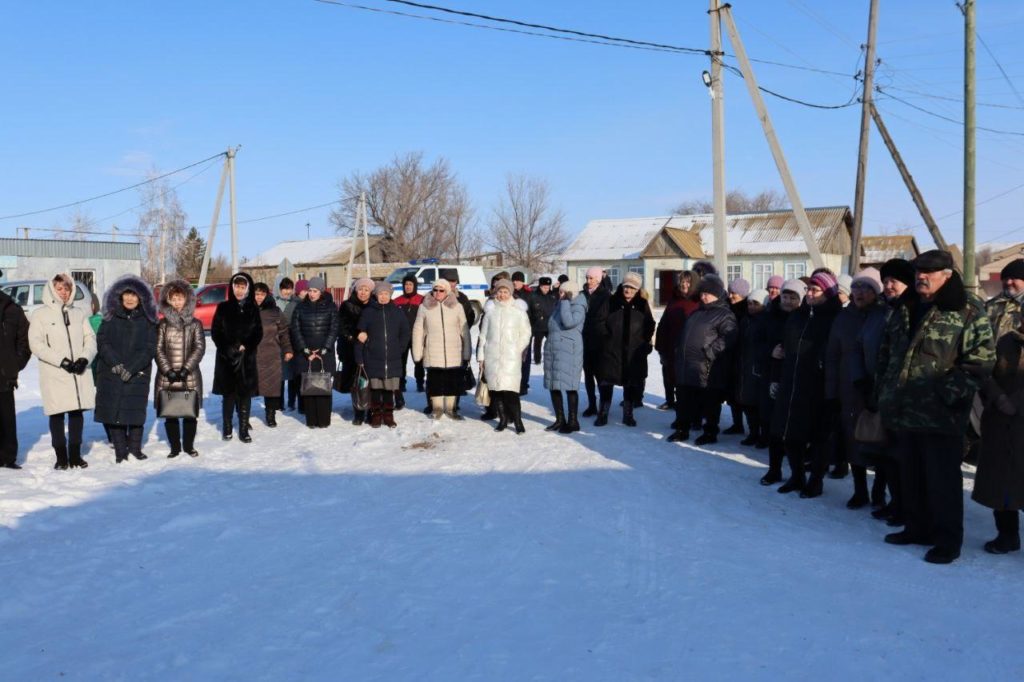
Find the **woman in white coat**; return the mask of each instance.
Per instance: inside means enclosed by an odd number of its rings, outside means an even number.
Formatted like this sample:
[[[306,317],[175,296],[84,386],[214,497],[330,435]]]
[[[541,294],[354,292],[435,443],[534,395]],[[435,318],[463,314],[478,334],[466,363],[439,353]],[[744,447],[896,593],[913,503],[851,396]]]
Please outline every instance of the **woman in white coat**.
[[[532,330],[528,315],[513,299],[514,284],[507,280],[500,280],[495,285],[495,296],[493,306],[485,314],[481,324],[477,357],[482,357],[481,374],[485,377],[492,400],[499,400],[504,408],[498,411],[499,421],[496,430],[504,430],[511,418],[517,434],[525,432],[521,415],[520,390],[522,354],[530,343]]]
[[[84,468],[88,466],[81,456],[84,419],[83,411],[95,409],[95,389],[92,373],[88,369],[97,352],[96,338],[85,311],[74,307],[75,282],[68,274],[57,274],[48,284],[43,295],[43,306],[35,310],[30,319],[29,342],[32,353],[40,360],[39,378],[44,411],[49,418],[51,442],[56,454],[55,469],[64,470],[70,466]],[[65,414],[67,418],[68,433],[65,438]]]

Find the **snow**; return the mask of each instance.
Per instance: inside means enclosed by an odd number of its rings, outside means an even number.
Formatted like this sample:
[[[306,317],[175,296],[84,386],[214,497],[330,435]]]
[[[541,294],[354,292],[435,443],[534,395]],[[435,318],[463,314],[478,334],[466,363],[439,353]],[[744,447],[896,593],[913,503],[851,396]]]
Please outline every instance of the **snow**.
[[[653,356],[647,408],[637,411],[638,428],[621,426],[617,406],[607,427],[565,436],[543,432],[552,415],[536,366],[525,408],[527,434],[494,433],[467,398],[464,422],[433,422],[422,414],[423,394],[412,393],[394,431],[335,421],[330,430],[308,430],[289,413],[270,431],[255,407],[253,444],[218,439],[220,398],[208,397],[197,444],[201,457],[167,460],[162,426],[147,425],[147,461],[116,465],[99,425],[87,420],[88,470],[55,472],[32,362],[17,394],[23,471],[0,470],[0,559],[8,587],[0,604],[3,679],[156,680],[401,680],[882,679],[1021,679],[1024,669],[1019,637],[1024,561],[1019,554],[993,558],[979,548],[994,532],[990,512],[967,501],[965,555],[950,567],[923,563],[924,548],[884,545],[885,525],[844,507],[852,483],[827,480],[824,497],[807,501],[758,486],[766,455],[726,436],[712,449],[665,442],[670,415],[653,409],[662,392]],[[335,411],[350,416],[348,397],[336,396]],[[203,370],[212,376],[212,353]]]

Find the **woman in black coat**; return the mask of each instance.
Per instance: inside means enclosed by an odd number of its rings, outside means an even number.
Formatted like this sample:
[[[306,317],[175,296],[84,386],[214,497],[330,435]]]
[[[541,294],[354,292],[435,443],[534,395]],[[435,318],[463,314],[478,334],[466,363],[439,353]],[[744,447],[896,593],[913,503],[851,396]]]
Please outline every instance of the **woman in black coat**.
[[[767,439],[769,458],[769,470],[760,480],[761,485],[769,486],[782,481],[782,465],[785,458],[785,446],[781,438],[771,434],[771,427],[777,398],[781,385],[784,361],[783,348],[786,323],[791,314],[797,310],[806,291],[806,285],[797,278],[785,283],[779,296],[769,302],[764,313],[764,342],[759,351],[761,363],[764,369],[765,375],[759,386],[759,401],[758,408],[763,432]]]
[[[337,314],[338,318],[337,353],[341,368],[340,372],[336,373],[334,381],[334,389],[342,393],[347,393],[351,391],[356,372],[355,349],[358,321],[370,301],[376,284],[369,278],[361,278],[355,282],[350,296],[340,307]],[[367,417],[366,410],[354,410],[353,424],[357,426],[362,425]]]
[[[375,288],[373,301],[366,307],[357,325],[357,342],[354,352],[356,364],[365,368],[371,389],[370,413],[370,426],[377,429],[383,424],[392,429],[396,426],[393,415],[395,407],[395,395],[399,391],[401,378],[405,376],[404,352],[411,342],[411,329],[404,311],[391,302],[392,288],[388,282],[380,282]]]
[[[338,332],[338,314],[332,299],[323,290],[325,284],[323,278],[315,277],[309,281],[308,295],[294,309],[290,326],[291,344],[295,352],[295,372],[301,378],[301,373],[322,371],[330,375],[336,370],[335,345]],[[326,428],[331,424],[332,396],[305,396],[301,399],[307,426],[311,428]]]
[[[103,318],[97,336],[97,398],[95,420],[106,425],[114,446],[117,463],[125,461],[129,454],[140,460],[148,458],[142,451],[142,435],[148,406],[152,367],[156,352],[157,334],[157,314],[152,291],[147,284],[137,277],[129,275],[118,279],[106,292]]]
[[[237,409],[239,421],[239,439],[245,443],[251,442],[249,419],[252,395],[257,391],[257,351],[263,332],[259,309],[254,300],[254,283],[250,276],[245,272],[232,275],[228,300],[218,303],[211,326],[211,337],[217,349],[212,393],[223,396],[222,414],[223,422],[223,440],[232,439],[232,413]]]
[[[640,293],[642,278],[631,271],[610,299],[597,320],[598,330],[602,337],[601,360],[597,369],[600,398],[599,414],[594,426],[606,426],[614,385],[623,386],[623,423],[628,426],[636,426],[633,416],[634,405],[642,401],[644,384],[648,374],[648,356],[653,350],[652,341],[656,325],[648,302]]]

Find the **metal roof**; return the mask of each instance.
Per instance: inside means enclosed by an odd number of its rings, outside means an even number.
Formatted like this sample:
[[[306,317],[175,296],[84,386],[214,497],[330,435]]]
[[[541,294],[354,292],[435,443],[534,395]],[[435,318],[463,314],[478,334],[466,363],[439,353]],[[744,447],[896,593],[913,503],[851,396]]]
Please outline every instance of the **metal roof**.
[[[125,242],[35,239],[0,238],[0,255],[24,257],[35,257],[141,261],[141,248],[139,242]]]
[[[242,267],[267,266],[277,266],[285,257],[293,264],[343,265],[348,262],[353,237],[334,237],[318,239],[285,241],[279,243],[242,263]],[[363,254],[363,242],[360,237],[356,245],[356,256]],[[372,253],[373,246],[380,240],[380,236],[370,236],[369,241]]]
[[[861,242],[862,262],[869,263],[883,263],[894,258],[901,258],[909,260],[917,256],[920,252],[915,239],[913,235],[885,235],[883,236],[863,236]]]

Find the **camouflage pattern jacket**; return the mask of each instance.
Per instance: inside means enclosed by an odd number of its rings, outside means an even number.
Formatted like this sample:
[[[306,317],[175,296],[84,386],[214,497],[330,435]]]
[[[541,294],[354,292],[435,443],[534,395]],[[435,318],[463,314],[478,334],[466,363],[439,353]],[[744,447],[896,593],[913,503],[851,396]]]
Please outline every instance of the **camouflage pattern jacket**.
[[[950,280],[941,288],[915,330],[910,332],[912,310],[922,303],[913,288],[906,291],[888,321],[879,352],[876,379],[878,405],[884,425],[890,430],[943,433],[962,437],[965,433],[974,395],[991,371],[995,358],[992,328],[980,299],[968,294],[958,273],[954,273]]]
[[[985,308],[991,322],[996,340],[1009,332],[1018,330],[1021,326],[1022,318],[1022,297],[1013,297],[1004,292],[991,299],[985,304]]]

